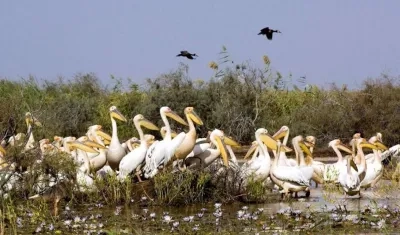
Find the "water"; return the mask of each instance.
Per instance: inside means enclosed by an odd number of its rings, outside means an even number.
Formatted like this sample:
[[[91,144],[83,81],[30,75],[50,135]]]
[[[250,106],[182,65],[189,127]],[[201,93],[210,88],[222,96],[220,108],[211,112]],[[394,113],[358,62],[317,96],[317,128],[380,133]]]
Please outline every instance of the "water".
[[[58,218],[49,216],[44,218],[26,210],[18,215],[19,224],[17,230],[21,234],[33,233],[31,232],[54,234],[108,234],[160,234],[168,233],[185,234],[221,233],[226,234],[264,234],[287,231],[298,232],[302,229],[306,231],[317,232],[322,229],[333,232],[340,231],[346,233],[350,232],[362,234],[367,233],[392,232],[397,230],[397,219],[400,215],[400,197],[398,187],[388,180],[381,180],[377,187],[372,190],[362,191],[362,198],[345,196],[338,191],[324,190],[320,187],[311,189],[311,196],[307,198],[301,198],[284,201],[278,200],[279,196],[271,197],[271,202],[259,204],[248,204],[240,203],[222,204],[218,209],[214,203],[178,207],[158,206],[148,206],[135,202],[121,206],[104,206],[100,204],[88,205],[62,205],[60,214]]]

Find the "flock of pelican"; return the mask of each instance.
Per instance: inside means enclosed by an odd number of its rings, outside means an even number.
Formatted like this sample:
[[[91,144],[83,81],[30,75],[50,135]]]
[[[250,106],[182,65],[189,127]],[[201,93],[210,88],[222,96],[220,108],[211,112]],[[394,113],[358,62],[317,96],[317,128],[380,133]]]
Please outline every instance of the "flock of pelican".
[[[127,118],[113,105],[109,110],[112,129],[111,136],[103,131],[101,125],[93,125],[89,127],[87,133],[79,138],[71,136],[66,137],[54,136],[54,140],[43,139],[36,143],[33,134],[33,127],[42,125],[32,114],[26,112],[26,121],[28,132],[26,141],[21,141],[23,134],[18,134],[2,141],[0,148],[0,160],[1,190],[2,194],[18,185],[18,177],[12,177],[16,174],[16,163],[6,161],[7,146],[18,145],[23,146],[23,151],[28,151],[39,145],[42,160],[48,155],[62,152],[71,157],[76,164],[77,189],[81,191],[95,191],[94,177],[104,176],[108,174],[115,174],[120,181],[124,181],[129,177],[137,177],[138,181],[145,179],[153,178],[159,171],[170,170],[179,171],[202,169],[206,168],[213,164],[223,165],[218,172],[231,168],[238,172],[241,180],[246,183],[250,179],[261,180],[267,187],[278,189],[282,196],[288,197],[303,191],[309,196],[312,180],[317,184],[334,183],[340,186],[347,195],[360,195],[360,189],[374,187],[383,175],[382,155],[384,151],[389,152],[388,148],[382,143],[382,134],[378,133],[367,141],[357,133],[353,136],[349,148],[338,139],[330,141],[329,145],[337,155],[337,161],[329,165],[313,159],[313,152],[317,138],[310,136],[296,136],[291,140],[292,148],[288,147],[289,135],[289,127],[284,126],[271,136],[265,128],[258,128],[255,133],[255,140],[244,158],[245,162],[240,165],[231,147],[240,146],[235,140],[225,135],[223,131],[216,129],[209,132],[207,138],[197,138],[195,125],[203,125],[203,122],[191,106],[184,109],[185,120],[170,108],[165,106],[160,108],[160,115],[164,125],[161,129],[141,114],[134,115],[133,122],[139,137],[133,137],[122,144],[118,137],[117,122],[127,122]],[[171,130],[169,118],[188,128],[187,132],[176,133]],[[50,180],[50,185],[35,185],[38,196],[45,188],[56,184],[64,177],[60,175],[57,179]],[[153,135],[144,133],[144,129],[160,132],[163,139],[157,141]],[[288,158],[287,153],[294,150],[296,158]],[[373,153],[365,155],[362,148],[372,149]],[[40,159],[33,164],[41,164]],[[349,155],[343,156],[341,150]]]

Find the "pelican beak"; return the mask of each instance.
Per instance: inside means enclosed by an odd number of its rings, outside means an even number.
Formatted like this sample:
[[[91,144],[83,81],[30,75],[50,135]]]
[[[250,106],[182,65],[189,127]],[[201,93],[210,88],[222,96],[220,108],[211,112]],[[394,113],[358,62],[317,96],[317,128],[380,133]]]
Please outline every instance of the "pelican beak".
[[[279,130],[279,131],[275,133],[272,137],[274,140],[278,140],[282,138],[286,135],[287,131],[281,130]]]
[[[171,111],[170,112],[166,112],[166,116],[167,116],[173,119],[183,125],[188,126],[188,123],[177,114],[175,112]]]
[[[349,154],[353,154],[352,150],[351,150],[346,146],[341,143],[339,143],[338,145],[337,143],[337,148]]]
[[[0,151],[4,156],[6,154],[6,150],[3,148],[4,147],[0,145]]]
[[[380,142],[379,140],[375,142],[375,146],[376,146],[381,150],[388,150],[388,147],[384,145],[381,141]]]
[[[177,133],[176,132],[171,130],[171,138],[173,138],[177,136]]]
[[[308,148],[315,147],[315,144],[311,142],[305,140],[303,141],[304,143]]]
[[[111,141],[111,136],[101,130],[97,130],[96,133],[97,135],[101,137],[105,140]]]
[[[83,144],[89,146],[89,147],[93,147],[101,149],[106,149],[106,147],[96,142],[89,140],[87,140],[83,142]]]
[[[201,119],[195,112],[195,111],[192,110],[189,114],[188,112],[188,114],[191,120],[193,120],[196,124],[201,125],[203,125],[203,121]]]
[[[140,120],[139,123],[142,126],[150,130],[154,130],[157,131],[160,129],[157,126],[150,121],[144,118]]]
[[[258,145],[258,143],[256,142],[254,142],[249,149],[244,157],[244,159],[246,159],[257,149]]]
[[[99,152],[94,149],[78,141],[72,141],[74,142],[70,142],[70,146],[73,147],[78,148],[86,152],[91,153],[97,153]]]
[[[361,141],[360,146],[363,148],[368,148],[378,150],[378,147],[375,145],[368,142],[364,139],[364,140]]]
[[[116,110],[111,111],[111,117],[112,117],[124,122],[127,122],[127,120],[124,115],[122,115],[118,109],[114,109]]]
[[[104,141],[103,141],[105,145],[110,145],[110,140],[104,139]]]
[[[240,144],[231,138],[226,136],[224,138],[224,143],[227,145],[234,147],[240,147]]]
[[[276,151],[277,149],[277,143],[275,139],[268,134],[262,134],[260,137],[264,144],[269,148]],[[291,152],[292,150],[292,149],[284,145],[281,145],[281,152]]]
[[[312,156],[312,153],[311,152],[305,143],[305,141],[300,141],[299,144],[300,147],[305,154],[309,156]]]
[[[228,156],[226,151],[225,146],[222,140],[219,136],[216,136],[215,138],[217,142],[217,147],[220,151],[220,156],[222,157],[224,164],[224,165],[228,167],[229,165],[228,160]]]
[[[39,127],[43,127],[42,126],[41,122],[36,119],[33,119],[34,126],[35,125]]]
[[[269,148],[273,150],[276,150],[277,148],[277,143],[275,139],[268,134],[261,134],[260,137],[264,144]]]

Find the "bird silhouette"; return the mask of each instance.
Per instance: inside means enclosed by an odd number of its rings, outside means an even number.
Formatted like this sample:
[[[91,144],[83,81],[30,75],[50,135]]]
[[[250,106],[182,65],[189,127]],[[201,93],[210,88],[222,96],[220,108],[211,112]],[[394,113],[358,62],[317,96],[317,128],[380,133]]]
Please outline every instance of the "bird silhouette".
[[[277,30],[271,29],[268,27],[261,29],[259,33],[257,34],[260,35],[264,35],[270,40],[272,40],[273,34],[274,33],[281,33],[281,31]]]
[[[195,55],[197,58],[198,56],[198,55],[194,53],[195,54],[192,54],[187,51],[180,51],[180,54],[177,55],[177,57],[181,56],[183,57],[187,57],[189,59],[193,60]]]

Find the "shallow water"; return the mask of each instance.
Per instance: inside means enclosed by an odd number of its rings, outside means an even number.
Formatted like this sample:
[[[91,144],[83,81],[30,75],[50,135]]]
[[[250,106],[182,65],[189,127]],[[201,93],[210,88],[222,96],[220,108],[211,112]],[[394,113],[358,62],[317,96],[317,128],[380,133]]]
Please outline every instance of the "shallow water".
[[[246,204],[242,203],[222,204],[219,210],[213,204],[207,204],[177,207],[146,206],[146,201],[138,202],[134,201],[127,205],[112,207],[98,205],[62,205],[60,214],[58,218],[52,217],[38,219],[28,211],[18,217],[20,221],[17,230],[21,234],[33,233],[31,232],[54,234],[108,234],[158,234],[168,233],[187,234],[221,233],[230,234],[256,234],[308,231],[312,233],[317,232],[322,229],[332,232],[365,234],[366,233],[393,232],[398,230],[396,220],[400,215],[400,198],[398,185],[386,180],[382,180],[375,189],[362,191],[362,198],[344,196],[339,191],[325,190],[321,187],[311,189],[311,196],[307,198],[300,198],[283,201],[273,198],[271,202],[259,204]]]

